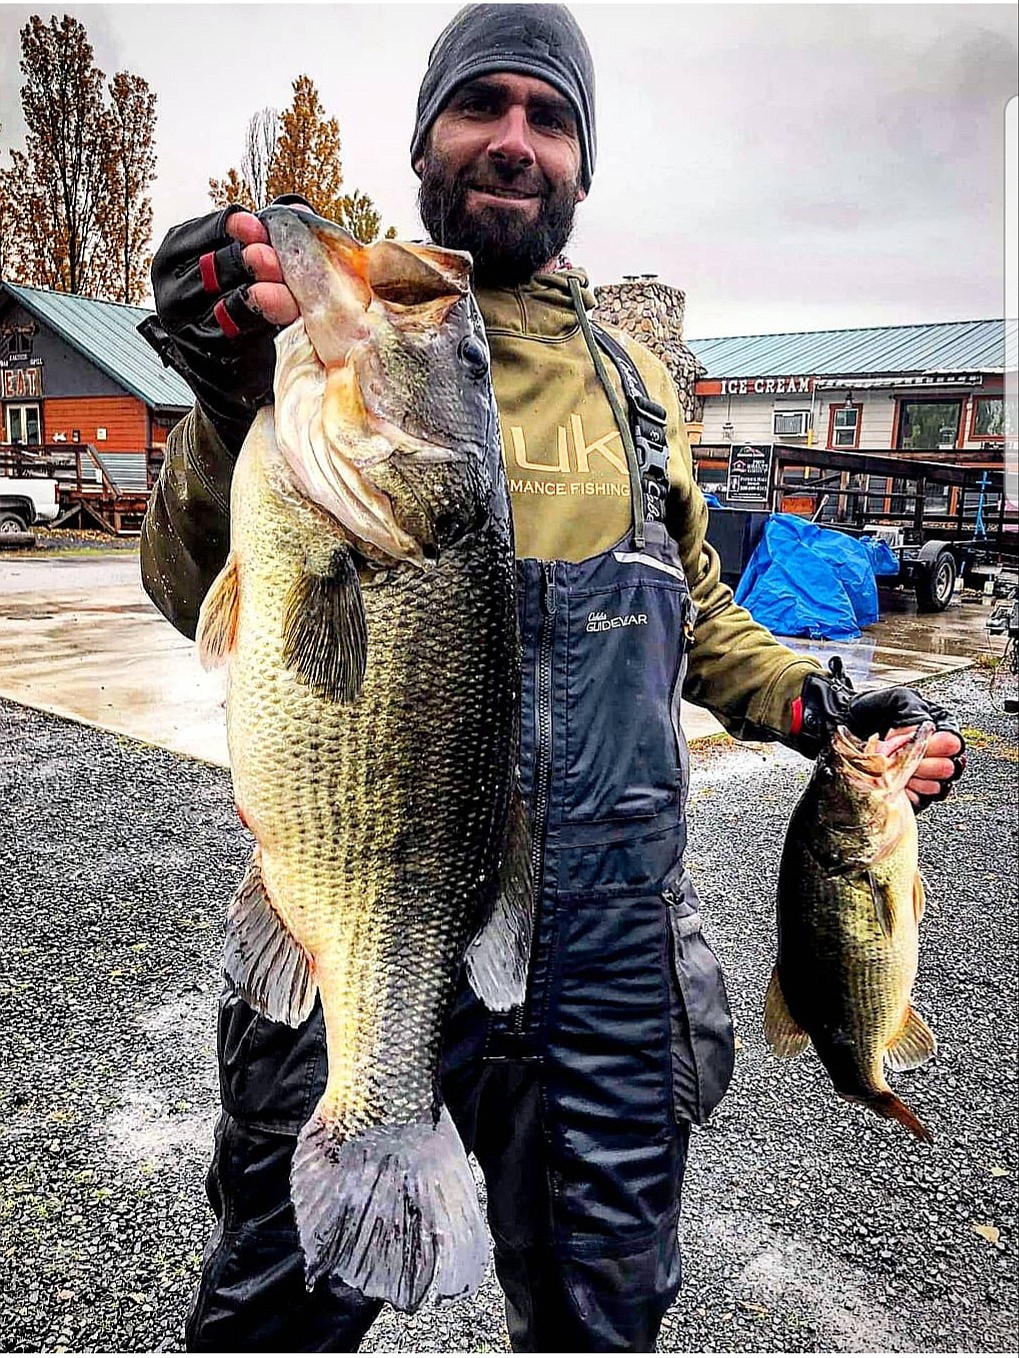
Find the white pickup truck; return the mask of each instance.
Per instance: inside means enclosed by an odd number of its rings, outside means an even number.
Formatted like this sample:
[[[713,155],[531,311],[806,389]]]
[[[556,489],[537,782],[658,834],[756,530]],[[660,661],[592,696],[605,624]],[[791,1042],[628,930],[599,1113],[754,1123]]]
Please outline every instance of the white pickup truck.
[[[13,478],[0,476],[0,533],[15,533],[28,531],[33,524],[50,522],[57,518],[59,511],[56,479],[40,477],[23,477]]]

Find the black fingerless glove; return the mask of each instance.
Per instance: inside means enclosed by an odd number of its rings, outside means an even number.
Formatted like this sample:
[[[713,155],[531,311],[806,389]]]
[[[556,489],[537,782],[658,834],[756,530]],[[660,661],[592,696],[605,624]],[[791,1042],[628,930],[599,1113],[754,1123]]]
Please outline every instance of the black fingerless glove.
[[[815,758],[829,742],[837,726],[844,725],[858,738],[865,739],[874,734],[884,737],[892,729],[933,722],[937,731],[952,731],[962,741],[962,751],[951,757],[954,768],[952,776],[943,782],[938,793],[919,798],[918,810],[923,810],[933,802],[945,800],[953,783],[963,774],[966,764],[965,745],[957,719],[944,707],[927,699],[914,689],[898,686],[857,694],[839,656],[829,660],[829,674],[809,674],[804,683],[794,713],[794,729],[787,743],[810,758]]]
[[[243,261],[243,244],[226,235],[226,222],[232,213],[246,209],[233,205],[217,212],[182,224],[169,232],[154,256],[151,273],[156,315],[139,324],[138,330],[160,355],[165,365],[177,371],[189,385],[228,449],[236,455],[260,405],[271,402],[275,355],[274,339],[279,329],[248,306],[246,298],[253,276]]]

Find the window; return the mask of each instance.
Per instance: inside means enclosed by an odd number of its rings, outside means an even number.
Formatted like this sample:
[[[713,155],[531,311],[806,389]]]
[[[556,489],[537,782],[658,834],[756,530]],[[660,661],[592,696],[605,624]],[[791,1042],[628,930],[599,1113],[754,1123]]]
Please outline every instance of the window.
[[[922,401],[902,400],[899,404],[899,426],[896,448],[906,450],[952,449],[957,445],[962,405],[961,401]]]
[[[976,396],[973,401],[973,405],[970,435],[971,440],[1002,440],[1004,436],[1005,422],[1004,402],[1002,396]]]
[[[828,448],[859,448],[859,434],[862,415],[862,405],[857,404],[847,405],[829,405],[829,421]]]
[[[805,437],[809,426],[810,418],[810,410],[781,411],[775,410],[773,414],[773,434],[776,438],[799,437]]]
[[[41,424],[40,407],[36,405],[7,405],[6,410],[6,427],[7,441],[12,444],[37,445],[41,443]]]

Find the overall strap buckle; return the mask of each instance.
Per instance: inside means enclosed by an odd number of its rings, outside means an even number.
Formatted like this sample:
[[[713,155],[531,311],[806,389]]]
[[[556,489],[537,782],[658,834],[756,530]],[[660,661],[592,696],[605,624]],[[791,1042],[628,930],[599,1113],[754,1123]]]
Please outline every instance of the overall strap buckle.
[[[622,346],[595,322],[591,327],[598,345],[612,361],[619,375],[627,403],[630,427],[639,469],[647,522],[664,522],[665,499],[668,488],[668,467],[669,451],[666,434],[667,414],[665,408],[651,398],[638,369]]]

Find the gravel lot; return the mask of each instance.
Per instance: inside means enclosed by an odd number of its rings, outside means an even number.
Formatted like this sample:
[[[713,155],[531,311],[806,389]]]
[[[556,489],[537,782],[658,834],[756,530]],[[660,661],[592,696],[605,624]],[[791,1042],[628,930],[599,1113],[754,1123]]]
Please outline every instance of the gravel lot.
[[[984,676],[974,671],[930,686],[970,727],[971,770],[957,795],[922,818],[921,852],[929,896],[915,1001],[942,1044],[936,1062],[895,1082],[935,1134],[932,1148],[834,1098],[814,1056],[781,1063],[766,1053],[759,1018],[773,951],[773,895],[782,835],[807,767],[796,756],[721,743],[697,747],[690,855],[713,941],[725,965],[740,1043],[734,1087],[711,1124],[694,1136],[684,1213],[686,1284],[664,1327],[660,1347],[668,1351],[1016,1351],[1017,1076],[1016,727]],[[0,701],[0,1135],[0,1350],[177,1350],[210,1219],[202,1188],[216,1106],[213,1027],[223,904],[247,860],[248,839],[237,823],[225,773]],[[499,1291],[490,1277],[477,1299],[406,1318],[388,1312],[370,1334],[366,1347],[391,1351],[506,1349]]]

